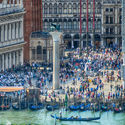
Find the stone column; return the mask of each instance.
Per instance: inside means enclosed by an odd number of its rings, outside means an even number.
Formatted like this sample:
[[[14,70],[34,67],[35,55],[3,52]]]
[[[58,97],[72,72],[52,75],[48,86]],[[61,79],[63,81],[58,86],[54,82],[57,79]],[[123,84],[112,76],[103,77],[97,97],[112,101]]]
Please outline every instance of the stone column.
[[[53,88],[54,90],[59,89],[59,72],[60,66],[59,51],[59,42],[61,39],[61,37],[62,33],[56,31],[54,32],[49,33],[52,35],[53,41]]]
[[[73,34],[71,34],[71,47],[73,50],[74,46]]]
[[[8,53],[6,53],[5,56],[5,68],[8,69],[8,64],[9,66],[8,61]]]
[[[15,68],[15,61],[16,63],[15,58],[15,52],[13,52],[13,64]]]
[[[3,72],[5,70],[4,67],[4,63],[5,65],[4,60],[4,54],[2,54],[2,68]]]
[[[12,62],[11,51],[9,54],[9,68],[13,67],[12,66]]]
[[[4,25],[2,25],[1,28],[1,41],[4,42]]]
[[[21,60],[21,65],[23,65],[23,46],[21,52],[21,57],[20,62]]]
[[[7,33],[7,24],[5,24],[5,30],[4,28],[5,32],[5,41],[9,40],[6,38],[8,38]]]
[[[17,51],[16,54],[17,58],[17,62],[16,60],[18,66],[19,64],[19,51]]]
[[[11,37],[11,23],[7,25],[9,25],[9,33],[8,36],[9,34],[8,38],[9,40],[13,39]]]

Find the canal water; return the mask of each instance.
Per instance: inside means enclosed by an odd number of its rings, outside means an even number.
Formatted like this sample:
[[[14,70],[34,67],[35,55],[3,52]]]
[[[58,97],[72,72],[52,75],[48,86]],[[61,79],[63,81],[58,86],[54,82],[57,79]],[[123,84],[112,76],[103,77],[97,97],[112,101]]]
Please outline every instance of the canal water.
[[[19,125],[19,124],[23,125],[27,124],[38,125],[55,125],[55,120],[49,115],[54,114],[55,114],[59,115],[59,111],[49,112],[45,110],[47,109],[42,109],[44,110],[34,111],[29,110],[17,111],[12,110],[6,111],[0,111],[0,125],[10,125],[15,124]],[[120,113],[116,114],[112,112],[105,112],[101,114],[101,119],[97,121],[87,122],[66,122],[56,121],[56,125],[125,125],[125,113]],[[90,117],[99,116],[99,113],[93,113],[89,111],[83,112],[75,111],[77,112],[64,111],[61,108],[62,116],[67,117],[76,116],[80,116],[85,118]]]

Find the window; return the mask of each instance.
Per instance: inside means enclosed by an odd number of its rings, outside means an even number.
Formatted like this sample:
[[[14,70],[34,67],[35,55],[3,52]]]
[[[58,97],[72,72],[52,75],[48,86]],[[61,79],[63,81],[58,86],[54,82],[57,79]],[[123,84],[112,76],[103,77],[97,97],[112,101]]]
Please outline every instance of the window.
[[[88,4],[88,13],[91,13],[91,4]]]
[[[109,34],[109,28],[106,28],[106,34]]]
[[[86,27],[86,23],[87,22],[83,21],[83,28],[85,31]]]
[[[43,50],[43,54],[46,54],[47,52],[45,48]]]
[[[54,14],[57,14],[57,4],[54,4]]]
[[[77,12],[77,8],[75,2],[73,5],[73,13],[76,14]]]
[[[108,12],[109,10],[109,8],[106,8],[105,11]]]
[[[110,34],[114,34],[114,32],[113,28],[110,28]]]
[[[42,53],[42,49],[40,45],[38,45],[37,48],[37,54],[41,54]]]
[[[120,14],[119,19],[119,24],[123,23],[122,22],[122,16]]]
[[[49,7],[49,14],[50,14],[54,13],[52,11],[52,4],[50,4]]]
[[[97,29],[100,29],[101,27],[101,21],[98,21],[97,24]]]
[[[68,13],[67,12],[67,6],[68,5],[64,4],[64,14]]]
[[[85,15],[86,11],[86,4],[84,2],[83,7],[83,12]]]
[[[21,23],[19,22],[18,26],[19,24],[18,31],[18,38],[20,38],[20,33]]]
[[[110,17],[106,16],[106,22],[104,23],[108,24],[109,22],[109,18]]]
[[[64,22],[64,30],[67,29],[67,22]]]
[[[110,24],[113,24],[113,17],[110,17]]]
[[[110,8],[110,12],[113,12],[113,8]]]
[[[35,60],[35,49],[32,49],[32,59]]]
[[[45,2],[44,9],[44,14],[45,14],[49,13],[47,11],[47,4]]]
[[[68,6],[68,13],[71,14],[72,12],[72,5],[70,3]]]
[[[59,14],[62,14],[62,4],[60,2],[59,7]]]

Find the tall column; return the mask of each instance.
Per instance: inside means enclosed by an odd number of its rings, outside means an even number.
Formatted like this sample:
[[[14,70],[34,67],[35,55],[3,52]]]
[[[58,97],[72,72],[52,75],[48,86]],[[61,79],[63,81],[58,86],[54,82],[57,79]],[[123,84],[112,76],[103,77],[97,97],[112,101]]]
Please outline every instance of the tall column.
[[[23,48],[22,46],[21,55],[21,59],[20,62],[21,60],[21,65],[23,65]]]
[[[5,24],[5,30],[4,28],[5,32],[5,41],[9,40],[6,38],[8,38],[7,33],[7,24]]]
[[[49,33],[52,35],[53,41],[53,87],[54,91],[55,89],[59,89],[59,72],[60,66],[59,51],[59,42],[61,39],[62,33],[56,31],[54,32]]]
[[[4,25],[2,25],[1,28],[1,41],[4,42]]]
[[[12,23],[8,24],[9,28],[9,33],[8,36],[9,34],[8,39],[11,40],[11,24]]]
[[[9,54],[9,68],[13,67],[12,66],[12,62],[11,51]]]
[[[73,50],[74,46],[73,34],[71,34],[71,47]]]
[[[13,64],[15,68],[15,61],[16,63],[15,58],[15,52],[13,52]]]
[[[4,54],[2,54],[2,68],[3,72],[5,70],[4,67],[4,63],[5,65],[4,60]]]
[[[5,68],[8,69],[8,53],[6,53],[5,56]]]
[[[19,64],[19,51],[17,51],[16,54],[17,58],[17,62],[16,60],[18,66]]]

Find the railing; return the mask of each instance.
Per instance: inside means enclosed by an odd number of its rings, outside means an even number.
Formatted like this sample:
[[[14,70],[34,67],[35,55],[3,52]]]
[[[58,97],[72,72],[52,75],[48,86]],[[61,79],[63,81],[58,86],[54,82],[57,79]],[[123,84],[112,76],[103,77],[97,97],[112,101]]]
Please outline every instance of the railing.
[[[6,6],[5,7],[0,4],[0,15],[4,15],[13,13],[17,12],[24,11],[24,8],[18,5],[17,7],[17,5],[13,6],[8,5]]]
[[[9,41],[0,42],[0,48],[10,46],[17,44],[23,43],[24,42],[24,38],[20,38],[16,39]]]

